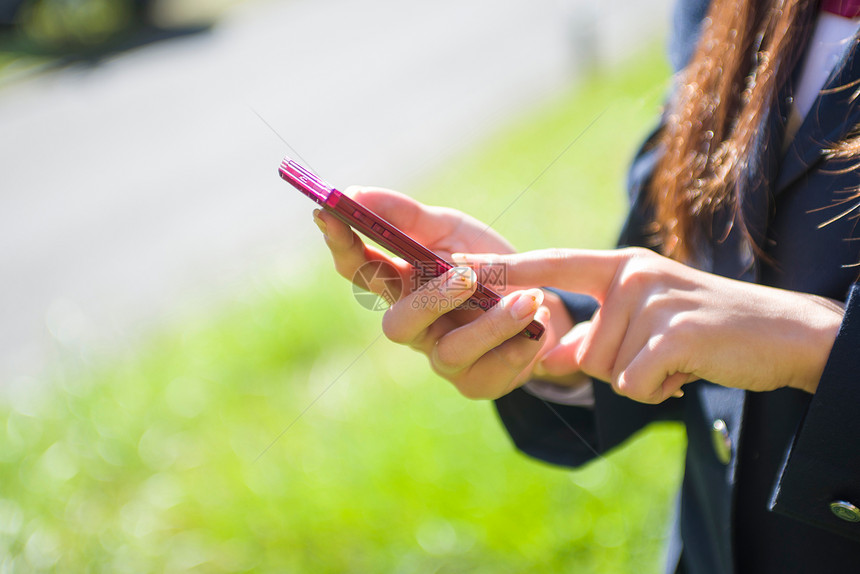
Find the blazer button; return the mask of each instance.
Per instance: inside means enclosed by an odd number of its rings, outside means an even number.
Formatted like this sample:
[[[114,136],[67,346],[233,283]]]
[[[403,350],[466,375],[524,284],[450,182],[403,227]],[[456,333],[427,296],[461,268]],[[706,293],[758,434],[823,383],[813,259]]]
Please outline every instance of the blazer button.
[[[713,423],[711,431],[712,443],[716,457],[722,464],[726,465],[730,462],[732,449],[732,442],[728,432],[727,426],[724,420],[720,419],[716,419]]]
[[[830,508],[834,515],[843,520],[849,522],[854,522],[852,523],[860,522],[860,509],[854,505],[848,502],[839,500],[830,503]]]

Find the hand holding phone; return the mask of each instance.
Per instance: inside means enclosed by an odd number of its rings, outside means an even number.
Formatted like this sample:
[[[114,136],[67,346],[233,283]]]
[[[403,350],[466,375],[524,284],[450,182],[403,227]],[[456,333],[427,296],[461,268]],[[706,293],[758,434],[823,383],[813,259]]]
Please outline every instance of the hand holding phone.
[[[285,156],[279,169],[279,176],[336,217],[420,270],[422,277],[428,279],[443,274],[454,266],[369,209],[324,182],[313,173],[290,158]],[[489,310],[501,300],[501,295],[479,282],[474,294],[462,306]],[[533,320],[521,333],[532,340],[539,340],[545,331],[544,326]]]

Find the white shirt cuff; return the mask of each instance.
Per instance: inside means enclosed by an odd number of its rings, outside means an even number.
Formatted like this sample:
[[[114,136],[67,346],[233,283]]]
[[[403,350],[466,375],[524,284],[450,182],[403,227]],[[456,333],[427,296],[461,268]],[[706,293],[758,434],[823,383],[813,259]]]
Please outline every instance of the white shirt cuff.
[[[592,382],[590,380],[574,387],[563,386],[548,382],[539,380],[532,380],[527,382],[522,388],[527,392],[538,398],[557,404],[593,408],[595,402],[593,392]]]

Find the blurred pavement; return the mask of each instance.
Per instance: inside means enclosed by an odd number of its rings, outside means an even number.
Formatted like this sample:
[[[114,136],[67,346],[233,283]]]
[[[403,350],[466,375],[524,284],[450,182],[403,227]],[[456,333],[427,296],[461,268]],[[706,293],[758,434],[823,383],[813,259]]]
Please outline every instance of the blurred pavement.
[[[600,12],[588,1],[470,0],[407,2],[392,0],[294,0],[244,3],[207,33],[146,47],[88,68],[80,67],[38,76],[0,88],[0,387],[27,386],[58,359],[75,362],[106,349],[114,352],[148,329],[219,298],[240,296],[268,276],[299,282],[301,262],[326,255],[310,216],[312,204],[277,178],[276,169],[286,147],[255,114],[255,110],[322,176],[339,187],[364,182],[403,189],[522,111],[535,107],[567,87],[586,66],[615,61],[666,26],[666,1],[643,3],[617,0],[601,3]]]

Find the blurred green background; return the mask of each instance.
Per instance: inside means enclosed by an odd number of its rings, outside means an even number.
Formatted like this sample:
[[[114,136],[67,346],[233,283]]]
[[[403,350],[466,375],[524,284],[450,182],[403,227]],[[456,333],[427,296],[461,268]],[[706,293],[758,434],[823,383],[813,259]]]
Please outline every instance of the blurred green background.
[[[552,468],[516,453],[488,403],[468,401],[427,369],[424,359],[379,337],[381,315],[362,308],[325,260],[292,276],[261,280],[242,300],[166,326],[130,353],[86,368],[57,365],[44,393],[16,396],[0,415],[0,553],[3,572],[224,572],[397,573],[660,572],[672,498],[680,480],[684,437],[677,426],[652,428],[609,457],[577,470]],[[551,246],[611,247],[623,215],[625,166],[656,116],[668,73],[658,45],[611,72],[593,76],[553,102],[520,117],[410,193],[430,203],[452,205],[489,222],[526,189],[494,225],[521,250]],[[558,154],[580,134],[580,139],[559,159]]]
[[[0,0],[0,81],[5,73],[27,71],[43,66],[50,67],[71,61],[96,60],[117,52],[171,37],[203,31],[212,25],[229,9],[247,0]]]

